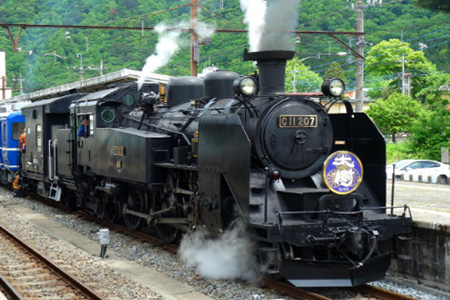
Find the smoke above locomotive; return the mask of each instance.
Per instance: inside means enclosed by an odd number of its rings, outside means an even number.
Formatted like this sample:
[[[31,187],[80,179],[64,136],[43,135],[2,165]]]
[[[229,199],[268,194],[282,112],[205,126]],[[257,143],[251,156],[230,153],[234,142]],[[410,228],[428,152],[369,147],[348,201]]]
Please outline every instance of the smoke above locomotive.
[[[250,50],[252,52],[274,50],[293,50],[292,35],[290,32],[295,29],[298,22],[298,15],[297,10],[300,0],[279,0],[275,1],[255,0],[240,0],[241,9],[245,14],[244,23],[248,23],[248,31]]]
[[[158,41],[156,45],[154,53],[147,58],[143,68],[142,73],[138,80],[138,88],[141,89],[146,76],[149,76],[160,68],[166,65],[179,50],[183,46],[188,44],[188,41],[181,38],[181,33],[189,29],[189,23],[184,21],[174,25],[170,25],[165,20],[155,26],[155,30],[158,34]],[[215,24],[198,21],[195,30],[198,36],[203,39],[211,37],[215,30]]]
[[[295,29],[298,17],[297,10],[300,0],[281,0],[277,1],[257,0],[240,0],[241,8],[245,15],[244,19],[244,23],[248,24],[248,33],[250,49],[251,52],[274,50],[293,50],[292,35],[291,31]],[[142,87],[145,77],[167,64],[171,59],[187,41],[183,40],[180,35],[184,31],[189,29],[189,22],[182,22],[174,25],[170,25],[165,21],[155,25],[155,30],[158,34],[158,41],[154,53],[147,58],[143,68],[141,77],[138,80],[138,89]],[[215,28],[214,24],[197,21],[196,32],[200,38],[209,38],[214,34]]]

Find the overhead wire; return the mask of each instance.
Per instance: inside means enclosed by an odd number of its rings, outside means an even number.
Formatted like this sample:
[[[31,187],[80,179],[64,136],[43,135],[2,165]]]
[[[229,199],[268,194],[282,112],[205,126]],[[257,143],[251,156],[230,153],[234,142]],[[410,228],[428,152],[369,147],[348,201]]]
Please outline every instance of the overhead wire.
[[[104,24],[107,24],[113,22],[118,22],[134,20],[140,18],[148,16],[155,16],[159,15],[184,7],[191,5],[189,4],[183,5],[153,12],[147,13],[118,20],[113,20]],[[221,52],[206,56],[203,60],[202,58],[201,61],[205,61],[212,57],[216,57],[232,51],[246,46],[245,44],[240,46],[234,47],[225,51],[221,51]],[[308,25],[314,22],[316,22],[325,18],[347,10],[348,9],[342,9],[342,10],[335,12],[300,25],[297,28]],[[228,21],[224,18],[223,18],[217,14],[202,6],[205,11],[212,15],[210,18],[214,17],[224,19],[222,20]],[[12,12],[23,3],[27,0],[23,0],[10,11],[4,18],[8,16]],[[386,4],[402,2],[404,0],[400,0],[396,1],[387,2],[383,3]],[[132,41],[133,42],[142,39],[142,36]],[[225,12],[232,12],[238,9],[233,9]],[[318,65],[320,66],[329,65],[330,63],[326,64]],[[429,33],[422,36],[427,36],[433,33]],[[351,64],[348,61],[345,65]],[[446,29],[441,29],[437,31],[442,31]],[[419,26],[413,26],[412,28],[417,27],[421,27]],[[413,40],[420,38],[421,37],[417,37]],[[343,60],[338,60],[334,62],[342,61]],[[443,24],[441,23],[433,23],[436,24]],[[313,66],[312,69],[318,66]],[[190,62],[186,62],[185,65]],[[426,26],[425,24],[421,26]],[[445,42],[440,44],[447,43]]]
[[[3,17],[2,18],[1,23],[4,23],[5,19],[20,6],[27,0],[21,0],[20,3],[19,3],[12,9]]]

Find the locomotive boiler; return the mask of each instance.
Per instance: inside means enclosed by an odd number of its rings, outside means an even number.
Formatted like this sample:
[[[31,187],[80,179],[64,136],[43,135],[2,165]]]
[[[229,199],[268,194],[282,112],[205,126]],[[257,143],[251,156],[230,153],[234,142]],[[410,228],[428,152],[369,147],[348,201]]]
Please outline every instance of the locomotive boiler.
[[[146,85],[140,90],[135,83],[87,94],[79,94],[38,102],[23,110],[27,128],[36,144],[32,144],[23,163],[24,186],[56,201],[64,201],[72,207],[82,208],[111,221],[121,221],[134,230],[145,224],[154,229],[157,235],[168,242],[176,240],[182,233],[203,227],[216,236],[243,224],[257,246],[255,253],[267,274],[284,277],[296,286],[352,286],[383,278],[393,253],[386,244],[396,244],[398,236],[411,232],[412,219],[406,207],[401,217],[386,213],[385,143],[382,135],[365,113],[353,113],[351,105],[341,98],[344,86],[342,81],[335,78],[324,82],[323,91],[329,105],[341,100],[346,109],[346,113],[330,114],[321,101],[299,94],[285,94],[284,87],[286,61],[295,54],[289,51],[244,52],[244,59],[258,62],[259,74],[244,77],[229,71],[210,72],[205,79],[190,77],[173,78],[168,84],[166,99],[162,99],[163,91],[156,85]]]

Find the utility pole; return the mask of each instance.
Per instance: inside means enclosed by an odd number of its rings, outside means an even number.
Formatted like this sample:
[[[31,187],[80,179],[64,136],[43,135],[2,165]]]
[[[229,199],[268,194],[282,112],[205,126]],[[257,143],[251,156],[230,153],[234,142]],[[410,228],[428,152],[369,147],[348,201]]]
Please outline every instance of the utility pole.
[[[84,71],[82,61],[82,53],[78,53],[77,56],[77,58],[80,58],[80,66],[79,70],[80,76],[80,81],[83,81],[83,75]]]
[[[402,54],[402,60],[401,58],[402,66],[401,80],[402,88],[402,94],[405,94],[405,62],[406,62],[404,54]],[[403,44],[403,30],[401,30],[401,41]]]
[[[23,93],[23,81],[26,80],[22,78],[22,73],[19,74],[19,79],[12,79],[12,81],[17,82],[19,82],[20,90],[20,95],[24,94]]]
[[[359,57],[356,57],[356,66],[355,101],[355,112],[362,112],[364,103],[363,95],[364,75],[364,60]],[[356,4],[357,18],[357,27],[356,29],[357,33],[362,33],[359,35],[357,35],[357,53],[362,57],[364,57],[364,51],[365,41],[363,33],[364,33],[364,9],[363,5],[362,0],[358,0]]]
[[[103,71],[107,68],[105,67],[104,67],[103,63],[103,59],[101,59],[100,62],[100,66],[98,67],[94,67],[88,66],[87,70],[98,70],[100,74],[100,76],[103,76],[104,75]]]
[[[6,99],[6,77],[4,76],[1,77],[2,85],[2,99]]]
[[[103,69],[104,71],[103,63],[103,59],[101,59],[100,62],[100,68],[99,66],[100,72],[100,76],[103,76]]]
[[[190,60],[191,68],[191,76],[197,76],[198,72],[199,51],[198,40],[198,34],[197,36],[196,31],[198,16],[197,12],[198,4],[198,0],[191,0],[190,4],[191,8],[190,28],[191,38],[191,62]]]

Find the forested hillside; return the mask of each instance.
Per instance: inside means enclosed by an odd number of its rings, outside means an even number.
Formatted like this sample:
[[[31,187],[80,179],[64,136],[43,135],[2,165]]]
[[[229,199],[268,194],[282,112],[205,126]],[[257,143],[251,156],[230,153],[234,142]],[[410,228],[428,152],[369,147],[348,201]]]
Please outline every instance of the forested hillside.
[[[112,72],[123,68],[142,69],[146,58],[155,51],[158,35],[154,31],[122,30],[35,28],[29,27],[22,31],[19,44],[22,52],[12,52],[13,47],[5,28],[0,30],[0,50],[5,50],[7,59],[7,84],[18,90],[18,78],[22,75],[25,92],[80,80],[79,68],[81,63],[85,71],[84,78],[98,76],[101,59],[105,68],[104,73]],[[154,27],[163,21],[167,26],[189,21],[190,7],[182,5],[190,4],[188,0],[23,0],[0,0],[0,23],[15,24],[87,25],[145,27]],[[421,45],[427,59],[434,63],[439,71],[449,71],[449,49],[450,23],[448,14],[433,12],[414,6],[413,1],[399,1],[393,0],[365,8],[365,23],[366,41],[375,45],[383,40],[403,38],[416,51]],[[299,6],[299,30],[335,31],[354,31],[356,26],[356,13],[345,0],[303,0]],[[242,63],[242,53],[247,44],[247,35],[240,33],[217,33],[212,36],[212,43],[201,47],[199,69],[212,64],[218,67],[245,73],[252,72],[254,67],[250,62]],[[346,50],[333,39],[324,35],[312,35],[302,34],[297,48],[299,59],[314,56],[321,52],[320,59],[310,58],[304,61],[313,71],[322,75],[329,69],[332,63],[338,61],[342,67],[350,84],[354,77],[354,64],[348,60],[350,56],[338,57],[333,55]],[[199,20],[221,29],[246,29],[238,0],[200,0]],[[168,64],[157,72],[173,75],[189,75],[189,33],[182,33],[179,38],[181,48]],[[347,43],[355,44],[356,40],[349,40],[349,36],[339,36]],[[15,39],[20,28],[10,27]],[[294,36],[292,42],[296,45]]]

